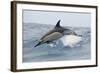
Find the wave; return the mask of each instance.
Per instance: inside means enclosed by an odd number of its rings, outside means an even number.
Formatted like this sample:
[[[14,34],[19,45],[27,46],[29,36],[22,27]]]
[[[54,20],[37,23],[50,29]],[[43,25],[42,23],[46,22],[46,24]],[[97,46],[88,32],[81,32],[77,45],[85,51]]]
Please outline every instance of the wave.
[[[39,47],[34,47],[34,45],[38,42],[38,38],[39,40],[47,31],[51,30],[54,26],[52,25],[48,25],[38,24],[38,25],[34,23],[24,23],[23,26],[23,62],[33,62],[48,61],[56,61],[60,60],[58,61],[63,60],[61,61],[66,60],[75,60],[90,59],[91,57],[91,48],[90,50],[91,46],[90,44],[91,40],[91,32],[90,28],[82,27],[70,27],[66,26],[64,27],[69,28],[75,31],[77,34],[82,35],[82,41],[81,41],[74,46],[75,47],[71,47],[64,45],[64,43],[60,40],[58,40],[56,46],[52,47],[51,47],[47,44],[40,45]]]

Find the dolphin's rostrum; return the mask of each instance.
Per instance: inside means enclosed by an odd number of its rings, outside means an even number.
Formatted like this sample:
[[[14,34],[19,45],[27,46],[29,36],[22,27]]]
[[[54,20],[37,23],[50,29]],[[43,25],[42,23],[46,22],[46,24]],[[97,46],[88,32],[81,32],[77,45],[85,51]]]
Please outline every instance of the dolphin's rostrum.
[[[36,47],[40,45],[45,43],[49,43],[54,41],[62,37],[66,34],[68,34],[66,35],[72,34],[76,35],[77,34],[69,29],[67,29],[65,28],[60,26],[60,20],[59,20],[54,28],[44,35],[34,47]],[[66,32],[65,33],[65,31],[66,31]]]

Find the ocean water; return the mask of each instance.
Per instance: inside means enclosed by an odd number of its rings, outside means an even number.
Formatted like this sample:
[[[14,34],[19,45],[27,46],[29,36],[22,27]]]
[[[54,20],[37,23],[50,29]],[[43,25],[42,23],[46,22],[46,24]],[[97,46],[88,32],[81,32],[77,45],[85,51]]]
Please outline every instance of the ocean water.
[[[91,38],[91,33],[90,28],[82,27],[67,27],[75,31],[77,34],[82,35],[82,42],[81,40],[78,44],[74,45],[74,47],[65,46],[60,39],[59,41],[58,39],[56,46],[52,47],[49,46],[49,44],[44,44],[37,47],[33,47],[38,43],[38,39],[40,39],[43,35],[54,27],[53,25],[35,24],[37,23],[23,23],[23,41],[22,39],[23,43],[22,60],[24,62],[40,62],[53,61],[57,61],[72,60],[86,60],[91,59],[91,44],[90,46]]]

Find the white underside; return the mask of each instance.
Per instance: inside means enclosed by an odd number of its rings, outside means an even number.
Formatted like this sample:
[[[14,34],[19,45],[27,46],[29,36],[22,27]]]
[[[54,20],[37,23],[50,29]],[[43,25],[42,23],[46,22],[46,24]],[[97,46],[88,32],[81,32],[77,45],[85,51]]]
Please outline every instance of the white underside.
[[[61,40],[65,47],[66,46],[73,47],[81,41],[82,41],[82,37],[81,37],[74,35],[65,35],[65,36],[61,38]]]

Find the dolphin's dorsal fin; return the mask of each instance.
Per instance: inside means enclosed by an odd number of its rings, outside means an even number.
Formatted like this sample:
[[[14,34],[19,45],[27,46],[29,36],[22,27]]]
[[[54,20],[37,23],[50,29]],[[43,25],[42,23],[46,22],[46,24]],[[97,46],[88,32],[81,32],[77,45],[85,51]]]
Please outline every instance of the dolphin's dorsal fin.
[[[60,25],[60,21],[62,20],[59,20],[56,25],[55,27],[62,27]]]

